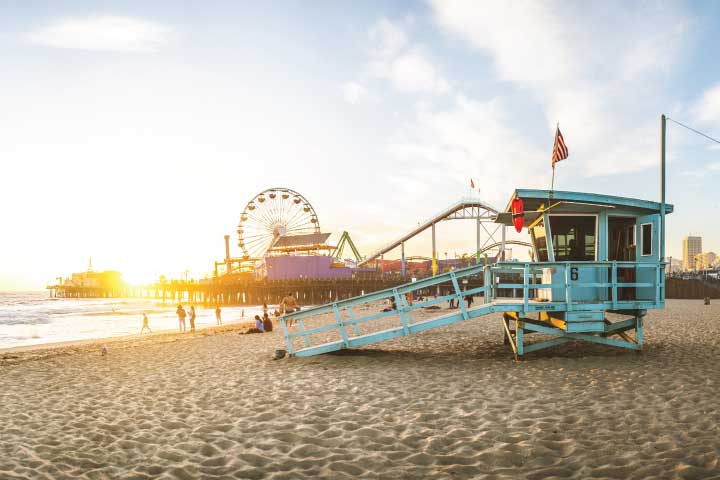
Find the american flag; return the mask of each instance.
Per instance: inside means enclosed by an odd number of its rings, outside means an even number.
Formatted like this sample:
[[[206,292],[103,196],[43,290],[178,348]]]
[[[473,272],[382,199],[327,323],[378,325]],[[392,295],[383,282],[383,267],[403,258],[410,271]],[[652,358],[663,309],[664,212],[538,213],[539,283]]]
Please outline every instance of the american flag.
[[[556,135],[553,149],[552,158],[552,166],[554,167],[555,163],[565,159],[568,157],[568,149],[564,141],[563,135],[560,131],[558,126],[556,131]]]

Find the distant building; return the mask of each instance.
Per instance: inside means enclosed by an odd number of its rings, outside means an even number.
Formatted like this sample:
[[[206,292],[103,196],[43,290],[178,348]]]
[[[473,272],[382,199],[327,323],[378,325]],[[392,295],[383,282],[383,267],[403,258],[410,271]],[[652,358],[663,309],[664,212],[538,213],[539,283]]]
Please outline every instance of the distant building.
[[[695,261],[694,267],[696,271],[703,271],[712,268],[717,265],[718,256],[713,252],[706,252],[695,255],[694,259]]]
[[[696,236],[688,236],[683,239],[683,270],[688,271],[695,270],[695,256],[702,253],[702,237]]]
[[[63,285],[67,287],[96,288],[109,289],[122,287],[124,283],[122,279],[122,273],[115,271],[109,271],[99,272],[89,271],[87,272],[73,273],[71,278],[66,278]]]
[[[88,268],[86,272],[72,273],[71,278],[66,278],[62,284],[66,287],[112,289],[117,288],[121,288],[124,284],[121,273],[116,271],[111,271],[95,272],[93,266],[91,257]]]

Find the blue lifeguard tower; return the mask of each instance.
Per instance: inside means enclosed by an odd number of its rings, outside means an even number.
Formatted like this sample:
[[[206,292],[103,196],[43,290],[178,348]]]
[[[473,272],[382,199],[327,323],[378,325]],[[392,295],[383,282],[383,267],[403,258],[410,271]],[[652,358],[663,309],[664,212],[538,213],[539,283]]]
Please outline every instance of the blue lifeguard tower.
[[[528,230],[532,244],[532,262],[506,261],[460,269],[392,288],[290,314],[280,318],[289,354],[297,356],[308,356],[375,343],[501,312],[506,342],[510,344],[516,359],[530,352],[577,340],[641,351],[643,343],[643,320],[648,310],[665,308],[665,269],[664,246],[665,214],[674,211],[664,200],[664,120],[662,116],[661,180],[661,202],[580,192],[518,189],[513,193],[505,211],[497,215],[495,222],[512,226],[519,215],[512,210],[513,200],[521,199],[524,207],[517,225]],[[456,299],[460,308],[431,310],[420,319],[413,319],[413,312],[451,300]],[[541,340],[531,343],[526,341],[527,334],[546,334]],[[392,298],[392,308],[378,308],[378,302]],[[464,301],[469,296],[475,297],[476,303],[469,308]],[[467,289],[470,283],[483,285]]]

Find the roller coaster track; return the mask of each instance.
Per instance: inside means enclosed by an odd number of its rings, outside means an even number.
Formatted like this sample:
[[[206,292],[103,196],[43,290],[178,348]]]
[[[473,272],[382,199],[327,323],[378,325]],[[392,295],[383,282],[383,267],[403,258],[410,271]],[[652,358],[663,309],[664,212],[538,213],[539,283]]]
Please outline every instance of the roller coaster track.
[[[464,197],[427,219],[419,223],[413,229],[377,250],[360,262],[358,266],[364,265],[392,250],[412,238],[430,228],[440,221],[460,219],[477,219],[479,223],[486,232],[490,239],[499,227],[499,225],[491,232],[482,224],[487,223],[492,223],[499,210],[493,206],[478,199],[468,197]]]
[[[519,241],[515,240],[507,240],[504,242],[506,246],[509,245],[526,246],[524,247],[532,248],[532,244],[528,242]],[[490,245],[486,246],[477,253],[481,255],[488,251],[502,246],[502,242],[497,242]]]

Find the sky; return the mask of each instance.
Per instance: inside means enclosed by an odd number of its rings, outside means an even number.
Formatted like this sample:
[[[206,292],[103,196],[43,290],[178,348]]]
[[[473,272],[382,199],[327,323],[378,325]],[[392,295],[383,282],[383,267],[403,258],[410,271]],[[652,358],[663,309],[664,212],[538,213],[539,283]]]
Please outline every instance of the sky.
[[[659,200],[659,118],[661,113],[715,136],[720,136],[720,62],[715,61],[720,40],[720,4],[713,2],[478,2],[471,0],[381,2],[293,1],[258,2],[92,1],[42,2],[0,2],[0,290],[40,289],[56,277],[84,270],[91,255],[95,269],[118,269],[130,280],[147,281],[162,275],[203,277],[223,255],[223,235],[232,234],[233,255],[239,255],[235,231],[243,208],[257,193],[271,187],[287,187],[302,193],[316,209],[322,230],[335,236],[347,229],[362,253],[370,252],[469,192],[470,178],[479,186],[479,198],[503,208],[515,188],[549,188],[551,173],[550,160],[556,124],[560,125],[571,156],[556,167],[555,188]],[[671,123],[668,127],[668,200],[676,209],[668,218],[667,254],[680,258],[682,236],[702,235],[703,250],[720,252],[720,223],[713,221],[720,203],[720,146]],[[438,251],[471,251],[475,226],[468,224],[438,227]],[[429,256],[428,235],[408,246],[408,253]]]

